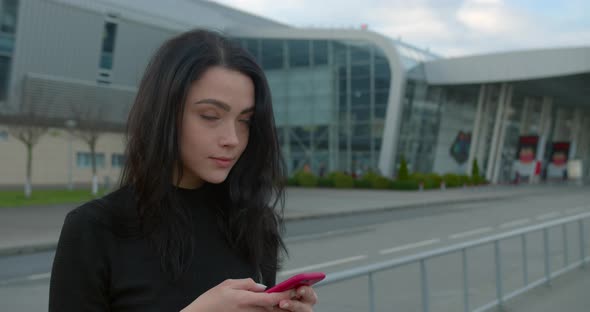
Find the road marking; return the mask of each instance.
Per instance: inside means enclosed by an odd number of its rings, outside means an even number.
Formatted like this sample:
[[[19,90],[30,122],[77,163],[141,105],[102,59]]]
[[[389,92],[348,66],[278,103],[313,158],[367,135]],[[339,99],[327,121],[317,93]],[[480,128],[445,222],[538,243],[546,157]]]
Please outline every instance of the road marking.
[[[46,272],[48,273],[35,274],[22,277],[18,277],[5,280],[0,280],[0,285],[10,285],[8,284],[23,282],[28,281],[41,280],[50,278],[51,274],[50,272]]]
[[[48,272],[46,273],[30,275],[25,278],[28,280],[37,280],[50,278],[51,274],[52,273]]]
[[[562,213],[558,212],[553,212],[549,213],[537,216],[536,219],[539,220],[544,220],[553,218],[557,217]]]
[[[579,207],[567,209],[564,212],[567,214],[573,214],[584,211],[585,209],[585,207],[581,206]]]
[[[337,265],[357,261],[362,260],[367,258],[367,255],[360,255],[352,257],[332,261],[311,265],[295,269],[283,271],[279,272],[279,276],[293,275],[294,274],[309,271],[315,270],[323,268]]]
[[[521,219],[517,220],[501,224],[500,227],[501,229],[507,228],[519,226],[529,223],[532,220],[528,219]]]
[[[326,232],[304,235],[299,235],[291,237],[285,237],[284,242],[288,243],[292,243],[302,241],[320,239],[332,236],[344,235],[349,234],[353,234],[372,231],[376,230],[375,226],[365,226],[361,227],[347,229],[330,231]]]
[[[388,249],[384,249],[379,251],[380,254],[383,255],[401,251],[416,248],[425,246],[438,243],[442,240],[437,238],[435,239],[427,240],[415,243],[400,246]]]
[[[469,231],[453,234],[448,237],[451,239],[456,239],[463,238],[469,236],[480,234],[492,231],[492,228],[490,227],[484,227],[486,228],[481,228]]]

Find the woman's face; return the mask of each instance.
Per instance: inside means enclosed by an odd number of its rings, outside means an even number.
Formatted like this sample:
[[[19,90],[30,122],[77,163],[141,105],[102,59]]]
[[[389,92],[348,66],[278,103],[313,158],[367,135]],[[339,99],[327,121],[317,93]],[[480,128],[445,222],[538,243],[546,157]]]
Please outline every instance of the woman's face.
[[[199,80],[195,81],[191,86],[184,107],[184,112],[181,126],[180,149],[183,172],[179,186],[185,188],[197,188],[205,182],[220,183],[224,181],[248,144],[250,123],[254,108],[254,85],[251,79],[242,73],[219,66],[215,66],[208,69]],[[174,177],[174,184],[177,178],[176,173]]]

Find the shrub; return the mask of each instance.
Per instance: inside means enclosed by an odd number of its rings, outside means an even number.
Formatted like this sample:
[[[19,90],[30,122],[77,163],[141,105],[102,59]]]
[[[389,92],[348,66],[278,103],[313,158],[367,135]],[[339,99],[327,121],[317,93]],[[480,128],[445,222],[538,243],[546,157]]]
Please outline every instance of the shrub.
[[[396,190],[417,190],[419,189],[419,185],[417,181],[408,178],[407,180],[396,180],[392,182],[392,188]]]
[[[287,180],[287,185],[290,186],[298,186],[297,181],[295,177],[289,177]]]
[[[372,182],[372,188],[377,189],[389,189],[392,187],[392,183],[393,181],[385,177],[381,176],[377,176]]]
[[[409,178],[409,174],[408,170],[407,163],[404,156],[401,156],[400,165],[397,176],[397,180],[408,180]]]
[[[480,177],[479,170],[480,172],[479,168],[477,158],[475,158],[473,162],[471,176],[474,181],[476,180]]]
[[[471,184],[471,178],[467,175],[460,175],[459,178],[461,186],[467,185]]]
[[[354,181],[354,187],[357,188],[368,189],[372,188],[371,181],[363,177],[363,178],[355,180]]]
[[[341,172],[334,172],[329,175],[329,177],[332,181],[335,188],[353,188],[354,186],[354,180],[352,177]]]
[[[378,174],[374,172],[369,172],[363,176],[361,180],[363,180],[363,185],[368,182],[369,187],[375,189],[387,189],[391,188],[391,183],[393,182],[389,179]]]
[[[462,184],[459,176],[455,174],[445,174],[443,177],[443,181],[445,182],[445,186],[449,188],[458,187],[462,186]]]
[[[475,185],[482,185],[487,184],[490,182],[486,180],[484,176],[475,176],[473,177],[472,178],[472,183]]]
[[[297,184],[300,186],[307,187],[316,187],[318,184],[318,178],[311,173],[303,171],[298,171],[294,176]]]
[[[419,173],[413,173],[410,177],[410,179],[415,180],[418,184],[422,183],[423,185],[423,189],[435,189],[440,187],[440,182],[438,182],[438,178],[434,178],[430,175],[423,174]]]
[[[333,182],[330,178],[326,177],[320,177],[318,180],[318,186],[321,187],[332,187],[334,186]]]
[[[438,188],[440,187],[443,180],[443,178],[439,175],[435,173],[431,173],[426,175],[426,178],[430,186],[432,186],[432,188]]]

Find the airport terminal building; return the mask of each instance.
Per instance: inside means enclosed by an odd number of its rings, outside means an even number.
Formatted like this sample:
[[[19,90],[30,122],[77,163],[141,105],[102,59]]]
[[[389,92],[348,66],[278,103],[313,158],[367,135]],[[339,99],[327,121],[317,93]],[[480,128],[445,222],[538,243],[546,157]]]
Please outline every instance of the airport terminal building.
[[[21,185],[25,180],[27,148],[13,135],[15,126],[34,125],[50,128],[33,148],[33,183],[42,185],[87,184],[91,178],[89,146],[70,132],[79,128],[99,132],[95,156],[99,179],[116,181],[124,160],[124,132],[126,117],[135,95],[137,84],[150,57],[163,41],[181,32],[195,28],[220,30],[243,45],[261,64],[269,80],[282,149],[290,174],[308,165],[316,173],[336,170],[359,173],[376,170],[389,177],[394,174],[402,156],[408,161],[410,172],[469,173],[474,159],[478,160],[482,173],[493,183],[507,183],[517,176],[525,178],[538,173],[549,179],[561,179],[565,176],[589,178],[590,171],[590,46],[510,52],[454,58],[448,58],[365,29],[331,29],[297,28],[208,1],[177,0],[174,6],[134,9],[102,0],[0,0],[0,187]]]

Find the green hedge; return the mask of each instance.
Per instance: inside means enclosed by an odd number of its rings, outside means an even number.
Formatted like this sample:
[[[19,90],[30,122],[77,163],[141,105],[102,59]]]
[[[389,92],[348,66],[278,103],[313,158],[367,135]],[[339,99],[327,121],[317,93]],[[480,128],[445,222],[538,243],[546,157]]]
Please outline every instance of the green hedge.
[[[333,180],[327,177],[320,177],[318,180],[318,186],[321,187],[334,187]]]
[[[356,180],[352,177],[342,172],[333,172],[324,177],[318,177],[311,173],[302,171],[298,171],[291,177],[287,179],[287,185],[291,186],[314,187],[337,188],[381,189],[412,190],[419,190],[421,183],[424,190],[440,188],[443,181],[447,188],[460,187],[467,185],[479,185],[488,183],[483,176],[470,177],[466,175],[448,174],[441,176],[435,173],[426,174],[414,173],[408,176],[407,179],[398,179],[394,181],[377,173],[369,171],[363,176]]]
[[[481,185],[486,184],[489,182],[484,178],[486,177],[480,176],[475,176],[471,177],[471,183],[474,185]]]
[[[459,175],[453,174],[446,174],[442,177],[446,187],[449,188],[459,187],[462,186],[461,179]]]
[[[367,189],[371,189],[372,187],[371,181],[365,178],[361,178],[361,179],[354,180],[353,185],[354,183],[354,188]]]
[[[393,181],[387,178],[382,176],[379,176],[373,180],[372,183],[372,187],[375,189],[388,189],[392,188],[393,184],[392,186]]]
[[[403,155],[401,156],[400,165],[397,176],[397,180],[408,180],[409,178],[409,172],[408,168],[407,163],[404,156]]]
[[[418,190],[419,186],[418,181],[411,179],[407,179],[409,180],[396,180],[392,182],[392,188],[396,190]]]
[[[302,171],[297,171],[299,172],[295,173],[294,177],[296,181],[297,185],[305,187],[314,187],[318,186],[318,178],[314,175],[311,173],[306,172]]]
[[[459,177],[461,185],[462,186],[471,184],[471,180],[470,176],[466,175],[460,175]]]
[[[361,180],[364,180],[362,185],[368,184],[369,187],[375,189],[390,189],[392,186],[392,180],[389,179],[378,174],[374,172],[369,172],[363,176]]]
[[[440,187],[440,185],[439,178],[435,177],[435,175],[429,175],[418,173],[413,173],[410,178],[413,180],[415,180],[418,184],[422,183],[423,187],[423,189],[435,189]]]
[[[332,180],[333,186],[333,187],[338,188],[353,188],[354,186],[354,180],[352,177],[345,174],[341,172],[332,172],[328,177]]]

